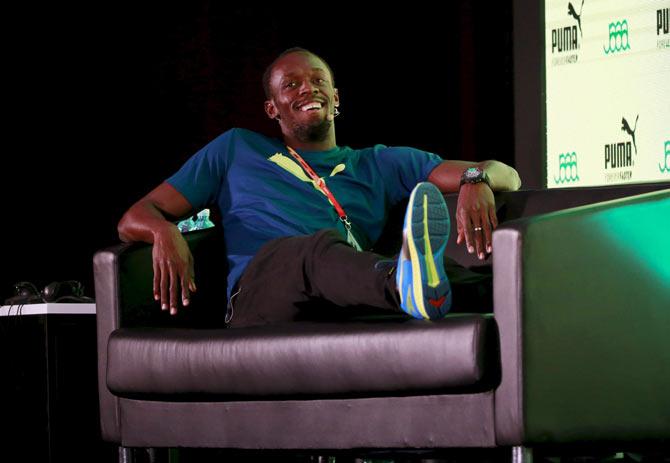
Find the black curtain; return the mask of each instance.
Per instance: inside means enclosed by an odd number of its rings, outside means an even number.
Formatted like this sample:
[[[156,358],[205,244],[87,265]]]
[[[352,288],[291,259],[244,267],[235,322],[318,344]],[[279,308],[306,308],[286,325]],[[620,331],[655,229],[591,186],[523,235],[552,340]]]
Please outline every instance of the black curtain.
[[[91,259],[96,250],[117,242],[116,225],[124,210],[177,169],[196,150],[227,128],[238,126],[278,135],[277,128],[263,113],[262,71],[278,52],[293,46],[308,47],[326,59],[334,70],[343,113],[337,120],[337,143],[357,147],[378,143],[415,146],[451,158],[478,160],[496,158],[513,165],[512,24],[512,1],[490,3],[461,0],[449,3],[448,11],[395,6],[376,12],[333,6],[328,11],[305,5],[284,5],[269,7],[233,7],[223,2],[183,2],[179,5],[93,5],[84,9],[60,5],[15,7],[5,15],[4,42],[5,103],[2,173],[4,271],[0,285],[1,298],[11,295],[13,282],[30,279],[40,287],[54,280],[79,279],[86,285],[88,295],[93,295]]]

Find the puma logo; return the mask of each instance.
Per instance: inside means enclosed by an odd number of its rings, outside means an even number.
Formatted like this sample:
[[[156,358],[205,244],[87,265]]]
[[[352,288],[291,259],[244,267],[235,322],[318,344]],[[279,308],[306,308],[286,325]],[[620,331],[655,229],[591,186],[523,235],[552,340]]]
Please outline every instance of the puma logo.
[[[639,117],[639,113],[636,118],[635,125],[635,127],[631,130],[630,126],[625,118],[622,118],[622,126],[621,130],[625,132],[631,136],[632,137],[633,145],[635,149],[635,153],[637,154],[636,142],[635,137],[635,133],[637,124]]]
[[[574,7],[571,2],[569,3],[568,8],[568,13],[569,15],[574,17],[574,19],[578,22],[578,26],[580,31],[580,36],[583,37],[581,26],[581,17],[583,9],[584,1],[585,0],[582,0],[582,4],[578,15]]]

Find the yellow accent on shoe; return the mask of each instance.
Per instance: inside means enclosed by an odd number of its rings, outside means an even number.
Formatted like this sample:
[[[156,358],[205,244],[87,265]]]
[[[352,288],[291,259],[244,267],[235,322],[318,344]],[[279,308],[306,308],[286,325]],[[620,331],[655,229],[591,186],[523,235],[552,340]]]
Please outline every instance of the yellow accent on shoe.
[[[406,242],[408,246],[409,250],[412,268],[412,283],[415,307],[422,316],[427,319],[430,318],[427,313],[424,306],[423,289],[423,285],[421,278],[420,264],[418,254],[414,242],[412,232],[412,216],[414,200],[414,193],[417,191],[413,191],[408,207],[408,214],[406,230],[407,234]]]
[[[398,272],[397,281],[396,279],[397,285],[397,289],[400,299],[401,306],[404,302],[404,295],[402,290],[403,274],[403,265],[398,265],[397,272]],[[402,254],[402,250],[401,248],[401,252]]]
[[[425,247],[425,260],[427,272],[428,286],[435,288],[440,284],[440,281],[435,264],[431,247],[428,226],[428,202],[427,195],[424,195],[423,208],[424,243]]]
[[[407,306],[411,316],[413,314],[411,313],[415,311],[414,303],[413,305],[412,300],[412,299],[409,286],[408,285],[407,292],[407,298],[406,296]]]

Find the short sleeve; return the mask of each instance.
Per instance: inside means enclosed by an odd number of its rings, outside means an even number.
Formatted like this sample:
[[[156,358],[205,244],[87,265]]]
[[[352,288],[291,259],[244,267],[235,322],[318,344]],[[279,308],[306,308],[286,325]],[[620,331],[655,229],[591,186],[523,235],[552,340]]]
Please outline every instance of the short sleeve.
[[[231,142],[235,128],[225,132],[194,154],[176,173],[165,180],[182,194],[196,210],[209,206],[216,201],[226,175],[228,163],[228,159],[231,154]]]
[[[388,147],[378,144],[374,149],[376,162],[386,187],[387,195],[392,205],[409,196],[416,184],[427,180],[432,170],[444,160],[436,154],[409,147]]]

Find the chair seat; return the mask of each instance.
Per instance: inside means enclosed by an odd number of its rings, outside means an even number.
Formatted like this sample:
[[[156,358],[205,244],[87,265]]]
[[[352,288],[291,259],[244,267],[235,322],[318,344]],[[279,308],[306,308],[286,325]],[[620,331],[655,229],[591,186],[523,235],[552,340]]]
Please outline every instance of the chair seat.
[[[421,392],[428,390],[462,390],[480,385],[493,369],[498,370],[496,329],[493,316],[477,314],[454,314],[438,321],[413,320],[335,323],[311,322],[295,322],[244,328],[222,329],[125,328],[114,331],[110,337],[108,347],[107,386],[114,394],[127,397],[162,395],[229,395],[242,396],[311,395]]]

